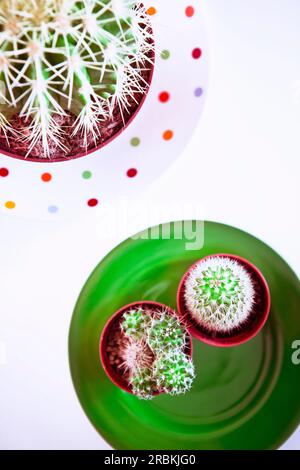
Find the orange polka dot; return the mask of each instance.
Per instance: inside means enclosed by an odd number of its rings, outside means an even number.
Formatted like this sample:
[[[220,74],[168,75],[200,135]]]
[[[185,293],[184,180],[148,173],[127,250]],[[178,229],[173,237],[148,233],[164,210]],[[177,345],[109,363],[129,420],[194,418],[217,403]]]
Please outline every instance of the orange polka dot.
[[[166,130],[163,134],[163,139],[167,141],[171,140],[173,138],[174,134],[175,133],[171,130]]]
[[[15,202],[11,201],[7,201],[5,204],[5,207],[8,209],[14,209],[16,206]]]
[[[41,178],[43,182],[50,182],[52,179],[52,175],[49,173],[45,173],[41,175]]]
[[[149,7],[147,10],[147,14],[150,16],[152,16],[156,14],[157,12],[156,8],[154,7]]]

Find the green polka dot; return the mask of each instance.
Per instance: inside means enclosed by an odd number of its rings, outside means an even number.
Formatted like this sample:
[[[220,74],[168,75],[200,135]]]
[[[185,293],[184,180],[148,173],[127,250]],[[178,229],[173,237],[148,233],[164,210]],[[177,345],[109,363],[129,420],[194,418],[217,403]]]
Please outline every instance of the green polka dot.
[[[163,50],[161,53],[161,58],[164,60],[166,60],[170,58],[170,51],[168,50]]]
[[[91,171],[85,171],[82,173],[82,177],[85,179],[89,179],[93,176],[92,175]]]
[[[130,143],[131,143],[132,146],[136,147],[140,145],[140,139],[137,137],[133,137],[135,138],[132,138]]]

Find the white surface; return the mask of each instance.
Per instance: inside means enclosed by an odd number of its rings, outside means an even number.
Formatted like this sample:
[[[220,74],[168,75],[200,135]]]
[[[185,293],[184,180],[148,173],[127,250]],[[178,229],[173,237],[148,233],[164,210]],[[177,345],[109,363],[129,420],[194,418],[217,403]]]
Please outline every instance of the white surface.
[[[170,219],[176,209],[179,219],[186,211],[181,202],[200,204],[194,209],[197,216],[201,213],[208,219],[220,221],[242,228],[262,239],[280,253],[299,275],[300,267],[298,207],[299,192],[300,110],[300,79],[299,45],[300,41],[300,2],[296,0],[243,0],[209,0],[198,4],[207,11],[213,60],[209,93],[204,114],[197,132],[185,154],[138,199],[140,205],[172,202]],[[82,449],[99,449],[107,447],[90,424],[79,404],[70,379],[67,350],[67,335],[73,307],[80,290],[91,270],[110,249],[130,233],[130,227],[119,227],[119,232],[108,239],[99,213],[97,220],[90,218],[57,222],[32,222],[0,215],[1,264],[0,269],[1,309],[0,318],[0,447],[6,449],[55,448]],[[300,428],[283,448],[300,449]],[[158,221],[149,211],[149,225]],[[106,224],[109,216],[105,212]],[[161,218],[167,220],[168,214]]]

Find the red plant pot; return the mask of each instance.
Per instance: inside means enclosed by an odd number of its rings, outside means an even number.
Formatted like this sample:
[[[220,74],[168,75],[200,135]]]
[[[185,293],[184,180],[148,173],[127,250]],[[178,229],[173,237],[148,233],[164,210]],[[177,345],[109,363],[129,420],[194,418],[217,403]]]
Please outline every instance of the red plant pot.
[[[188,330],[193,337],[210,345],[220,347],[229,347],[241,345],[257,335],[266,322],[270,311],[271,300],[268,285],[261,272],[251,263],[247,260],[238,256],[229,254],[214,254],[205,257],[194,263],[184,275],[180,282],[177,293],[177,303],[179,315],[186,323]],[[254,284],[255,293],[254,306],[249,317],[243,324],[229,332],[224,333],[212,332],[204,329],[193,319],[186,305],[184,297],[185,291],[185,283],[191,272],[197,265],[200,261],[215,257],[225,257],[238,262],[249,274]]]
[[[109,339],[112,333],[120,328],[120,323],[124,313],[131,308],[150,308],[160,310],[166,310],[171,315],[179,317],[177,313],[166,305],[157,302],[149,301],[139,301],[124,306],[115,313],[110,319],[105,326],[100,337],[99,350],[100,358],[103,368],[110,379],[116,386],[129,393],[133,394],[132,390],[130,385],[122,373],[118,373],[116,367],[112,366],[109,360],[109,355],[107,349]],[[185,352],[191,359],[192,355],[192,341],[191,337],[187,332],[187,339]],[[164,392],[157,391],[152,395],[156,396],[161,394]]]
[[[138,105],[134,106],[131,114],[127,118],[125,123],[119,127],[117,131],[112,135],[98,145],[90,148],[86,150],[82,150],[73,154],[52,158],[26,157],[23,155],[12,152],[7,148],[2,148],[0,145],[0,153],[13,158],[30,162],[41,163],[49,163],[64,162],[83,157],[95,152],[109,144],[117,138],[123,132],[124,132],[137,115],[142,107],[144,103],[149,92],[153,77],[154,72],[155,60],[155,52],[153,51],[148,58],[151,65],[148,76],[143,77],[148,84],[149,85],[146,91],[142,96],[140,100]],[[144,8],[143,2],[139,7]],[[135,103],[133,100],[133,106]]]

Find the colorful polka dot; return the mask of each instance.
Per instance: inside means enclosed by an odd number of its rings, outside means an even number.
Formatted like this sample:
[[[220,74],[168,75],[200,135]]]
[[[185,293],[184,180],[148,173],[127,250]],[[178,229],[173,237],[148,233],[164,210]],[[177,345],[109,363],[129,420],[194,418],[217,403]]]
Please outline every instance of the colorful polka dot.
[[[202,50],[199,48],[194,48],[192,52],[192,57],[196,60],[201,58],[202,54]]]
[[[85,180],[91,179],[92,175],[92,172],[87,170],[83,172],[82,175],[83,179],[87,179]]]
[[[7,177],[9,174],[9,170],[6,168],[0,168],[0,176],[3,177]]]
[[[164,91],[159,94],[159,100],[161,103],[165,103],[169,101],[170,97],[170,96],[169,92],[165,91]]]
[[[57,213],[58,211],[58,207],[54,205],[48,207],[48,212],[51,214]]]
[[[168,141],[172,139],[174,135],[174,132],[171,130],[166,130],[163,134],[163,139],[166,141]]]
[[[186,16],[190,18],[194,16],[195,12],[195,10],[193,6],[188,6],[187,8],[186,6],[185,12]]]
[[[137,137],[135,137],[131,139],[130,144],[134,147],[136,147],[140,145],[140,139]]]
[[[138,172],[137,169],[133,168],[129,169],[127,172],[127,176],[130,178],[132,178],[136,176]]]
[[[150,16],[152,16],[156,14],[157,12],[156,8],[154,7],[149,7],[147,10],[147,14]]]
[[[194,94],[196,97],[201,97],[203,94],[203,89],[200,87],[199,87],[195,89]]]
[[[93,198],[89,199],[87,203],[89,207],[96,207],[98,204],[98,200],[96,198]]]
[[[52,179],[52,175],[49,173],[43,173],[41,176],[41,180],[44,182],[50,182]]]
[[[10,209],[10,210],[15,208],[16,206],[15,202],[13,201],[8,201],[5,203],[5,207],[8,209]]]
[[[165,49],[165,50],[162,51],[160,57],[161,55],[161,59],[166,60],[168,60],[169,59],[171,54],[170,51]]]

